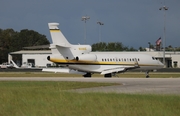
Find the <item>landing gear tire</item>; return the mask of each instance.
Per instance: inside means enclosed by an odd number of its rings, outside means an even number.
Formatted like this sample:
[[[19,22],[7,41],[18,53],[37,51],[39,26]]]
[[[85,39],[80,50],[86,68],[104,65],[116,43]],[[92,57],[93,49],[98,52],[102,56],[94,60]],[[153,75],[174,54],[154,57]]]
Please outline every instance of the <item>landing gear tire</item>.
[[[87,74],[83,75],[85,78],[91,78],[91,73],[85,73]]]
[[[147,78],[151,77],[149,75],[149,71],[147,71],[146,74],[146,78]]]
[[[149,78],[149,76],[146,76],[146,78]]]
[[[112,74],[110,73],[106,74],[103,76],[106,78],[111,78],[112,76]]]

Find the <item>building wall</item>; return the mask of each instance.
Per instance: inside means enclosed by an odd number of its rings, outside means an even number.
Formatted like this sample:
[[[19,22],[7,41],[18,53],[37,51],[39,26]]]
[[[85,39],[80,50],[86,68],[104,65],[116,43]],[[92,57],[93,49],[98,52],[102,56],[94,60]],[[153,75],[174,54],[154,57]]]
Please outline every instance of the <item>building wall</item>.
[[[29,58],[30,59],[34,59],[35,61],[35,67],[45,67],[48,65],[46,64],[51,64],[52,66],[53,63],[47,60],[47,56],[51,55],[49,54],[22,54],[22,63],[26,62],[27,64]]]
[[[170,56],[172,56],[172,67],[176,68],[180,68],[180,55],[178,54],[174,54]]]

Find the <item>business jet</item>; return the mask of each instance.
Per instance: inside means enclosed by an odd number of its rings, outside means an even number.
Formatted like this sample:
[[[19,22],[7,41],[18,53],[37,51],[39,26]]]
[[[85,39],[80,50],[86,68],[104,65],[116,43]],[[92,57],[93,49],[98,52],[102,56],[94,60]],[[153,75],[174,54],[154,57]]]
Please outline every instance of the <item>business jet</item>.
[[[138,54],[136,53],[132,54],[117,52],[118,53],[112,52],[114,53],[108,52],[92,52],[91,53],[92,49],[90,45],[73,45],[69,43],[58,27],[59,23],[48,23],[52,40],[52,44],[50,46],[51,52],[52,50],[52,55],[48,56],[47,59],[52,62],[68,67],[65,69],[48,69],[48,68],[41,70],[44,71],[56,72],[73,73],[79,73],[83,75],[85,77],[91,77],[93,73],[98,73],[102,75],[104,75],[104,77],[111,77],[118,73],[125,72],[125,71],[134,69],[139,70],[145,70],[146,72],[146,76],[148,79],[149,75],[149,71],[162,68],[164,66],[160,61],[153,57],[149,55],[145,54]]]

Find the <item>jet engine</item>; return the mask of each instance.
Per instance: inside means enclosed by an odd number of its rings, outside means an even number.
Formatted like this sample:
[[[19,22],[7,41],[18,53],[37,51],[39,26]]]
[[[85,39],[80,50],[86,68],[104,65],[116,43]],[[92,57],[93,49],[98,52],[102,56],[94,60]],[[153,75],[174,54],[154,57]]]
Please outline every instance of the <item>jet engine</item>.
[[[84,54],[79,56],[78,56],[75,58],[77,62],[78,61],[96,61],[97,57],[96,55],[92,54]]]

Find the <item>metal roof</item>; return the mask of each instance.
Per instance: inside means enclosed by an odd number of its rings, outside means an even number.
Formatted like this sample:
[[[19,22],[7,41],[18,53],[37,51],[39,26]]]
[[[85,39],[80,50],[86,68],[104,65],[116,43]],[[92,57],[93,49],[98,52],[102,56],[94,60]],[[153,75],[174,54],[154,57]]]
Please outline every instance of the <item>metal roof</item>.
[[[23,47],[23,49],[27,49],[31,50],[38,49],[49,49],[50,45],[49,44],[47,45],[43,45],[33,46],[27,47]]]
[[[19,50],[21,51],[11,52],[8,54],[51,54],[51,50]]]

